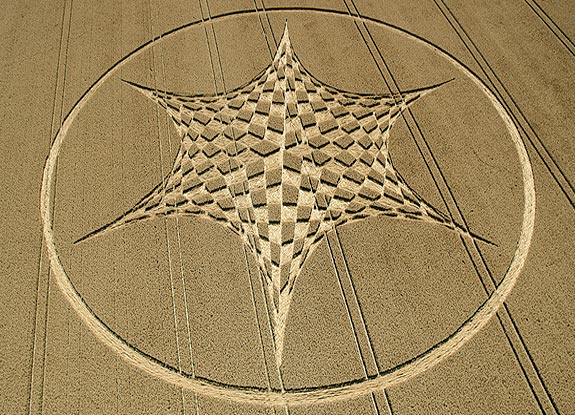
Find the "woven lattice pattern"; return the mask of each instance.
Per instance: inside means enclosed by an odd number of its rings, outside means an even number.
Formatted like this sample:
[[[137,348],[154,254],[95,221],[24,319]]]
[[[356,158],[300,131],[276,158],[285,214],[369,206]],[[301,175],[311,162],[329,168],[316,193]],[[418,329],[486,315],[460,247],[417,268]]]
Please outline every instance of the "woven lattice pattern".
[[[211,218],[229,227],[241,236],[255,257],[266,285],[274,329],[276,356],[280,364],[284,330],[294,284],[307,258],[326,232],[339,224],[376,215],[383,215],[438,223],[460,231],[446,216],[428,204],[411,189],[394,169],[389,155],[388,140],[392,126],[407,107],[437,87],[408,92],[399,97],[354,94],[337,90],[316,80],[301,64],[291,48],[287,27],[272,64],[249,83],[225,95],[209,96],[187,96],[131,84],[164,108],[173,120],[182,139],[172,170],[162,182],[133,208],[118,219],[89,236],[139,220],[168,215],[197,215]]]

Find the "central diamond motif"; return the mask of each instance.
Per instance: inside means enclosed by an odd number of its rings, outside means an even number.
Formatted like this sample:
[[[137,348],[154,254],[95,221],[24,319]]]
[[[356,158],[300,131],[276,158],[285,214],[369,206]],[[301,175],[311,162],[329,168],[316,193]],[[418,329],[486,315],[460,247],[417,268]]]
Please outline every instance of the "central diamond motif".
[[[437,223],[462,234],[471,235],[412,191],[392,166],[388,145],[391,128],[406,108],[439,86],[407,92],[398,97],[354,94],[338,90],[315,79],[301,64],[291,48],[287,25],[272,64],[249,83],[225,95],[207,96],[181,95],[129,83],[165,109],[173,120],[182,139],[172,170],[162,182],[130,210],[111,223],[85,236],[83,240],[136,221],[162,216],[193,215],[210,218],[227,226],[240,235],[255,257],[265,286],[272,324],[276,364],[281,365],[285,325],[295,282],[307,258],[326,232],[346,222],[379,215]]]

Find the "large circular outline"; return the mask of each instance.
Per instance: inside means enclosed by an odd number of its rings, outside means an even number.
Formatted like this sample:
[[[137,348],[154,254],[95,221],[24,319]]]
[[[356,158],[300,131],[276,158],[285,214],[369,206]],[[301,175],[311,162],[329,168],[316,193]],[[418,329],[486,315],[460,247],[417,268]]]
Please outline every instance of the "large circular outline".
[[[53,190],[58,155],[64,139],[77,115],[97,89],[103,84],[123,65],[159,41],[172,36],[185,29],[202,24],[202,20],[188,23],[151,39],[122,58],[106,71],[84,93],[71,109],[57,133],[49,152],[43,175],[40,210],[43,222],[43,231],[52,271],[58,285],[66,299],[88,327],[101,341],[129,362],[149,374],[176,386],[203,395],[244,403],[269,406],[292,405],[301,405],[350,399],[378,389],[385,388],[416,376],[451,356],[487,324],[501,306],[513,288],[524,265],[531,242],[535,220],[535,189],[532,168],[525,146],[511,117],[498,99],[477,75],[447,52],[421,37],[399,27],[375,18],[350,16],[347,12],[315,7],[276,7],[267,9],[266,13],[311,12],[326,15],[344,16],[360,22],[365,21],[379,27],[385,28],[422,44],[446,59],[476,84],[489,99],[504,122],[518,153],[524,185],[524,211],[521,231],[516,250],[506,273],[498,286],[477,310],[452,334],[434,346],[412,359],[372,377],[343,384],[285,391],[235,386],[197,377],[188,376],[131,345],[121,338],[94,313],[70,280],[60,260],[55,244],[53,229]],[[250,15],[262,13],[256,10],[248,10],[225,13],[211,17],[212,22],[229,19],[239,15]]]

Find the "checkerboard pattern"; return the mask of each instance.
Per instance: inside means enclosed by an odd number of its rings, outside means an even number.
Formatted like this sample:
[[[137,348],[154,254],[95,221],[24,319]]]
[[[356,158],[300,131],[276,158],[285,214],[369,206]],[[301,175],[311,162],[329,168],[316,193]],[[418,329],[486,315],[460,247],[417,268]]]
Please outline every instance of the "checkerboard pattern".
[[[105,229],[118,227],[137,220],[166,215],[199,215],[221,222],[240,235],[255,257],[267,290],[278,362],[280,364],[285,324],[295,281],[307,258],[326,232],[343,223],[377,215],[385,215],[442,224],[452,229],[457,228],[450,219],[427,203],[412,190],[395,170],[389,155],[388,140],[392,126],[407,107],[436,87],[405,93],[399,97],[354,94],[338,90],[317,80],[306,70],[292,51],[287,26],[272,64],[250,82],[224,95],[210,96],[181,95],[132,84],[137,89],[165,109],[174,122],[182,140],[172,170],[159,185],[133,208]]]

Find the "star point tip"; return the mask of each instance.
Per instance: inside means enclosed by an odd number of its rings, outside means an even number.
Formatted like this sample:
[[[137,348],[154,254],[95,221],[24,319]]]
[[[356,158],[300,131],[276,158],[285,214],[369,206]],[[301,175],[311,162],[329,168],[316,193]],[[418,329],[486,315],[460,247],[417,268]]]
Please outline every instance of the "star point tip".
[[[287,18],[286,20],[282,37],[277,47],[277,49],[276,53],[274,57],[274,61],[278,61],[280,59],[284,52],[291,49],[291,43],[287,21]]]
[[[73,245],[77,245],[81,243],[96,237],[97,236],[109,230],[114,229],[114,224],[115,226],[116,221],[114,221],[92,231],[77,239],[73,242]]]
[[[452,78],[445,81],[435,84],[420,88],[402,92],[400,94],[400,102],[398,103],[400,107],[405,108],[409,107],[423,97],[434,92],[440,88],[451,82],[457,78]]]
[[[290,42],[290,37],[289,33],[288,22],[286,18],[284,29],[280,43],[280,46],[284,44],[289,45],[291,41]]]
[[[121,79],[121,81],[127,84],[139,92],[143,94],[148,97],[152,97],[154,94],[154,90],[148,87],[139,84],[129,80],[123,79]]]
[[[453,222],[456,231],[462,235],[470,238],[474,240],[491,246],[498,247],[499,245],[495,242],[481,235],[476,233],[469,230],[467,226],[463,226],[457,222]]]
[[[421,96],[423,96],[435,91],[440,88],[450,83],[456,79],[457,78],[450,78],[450,79],[419,89],[418,92],[420,92]]]

